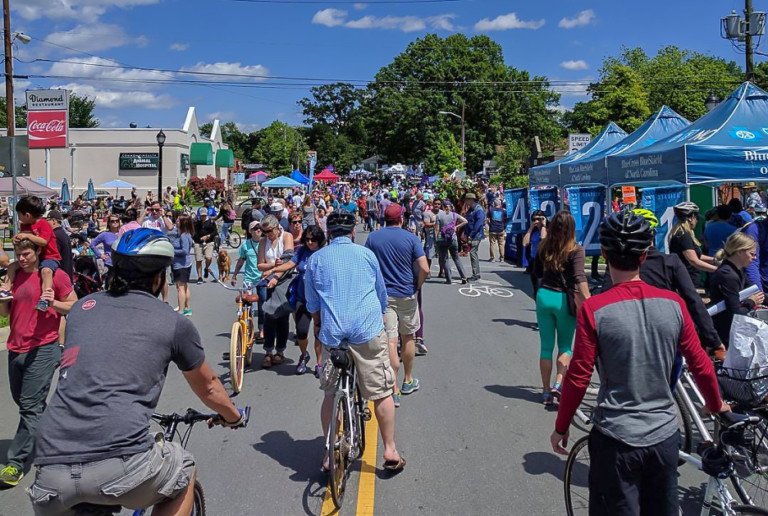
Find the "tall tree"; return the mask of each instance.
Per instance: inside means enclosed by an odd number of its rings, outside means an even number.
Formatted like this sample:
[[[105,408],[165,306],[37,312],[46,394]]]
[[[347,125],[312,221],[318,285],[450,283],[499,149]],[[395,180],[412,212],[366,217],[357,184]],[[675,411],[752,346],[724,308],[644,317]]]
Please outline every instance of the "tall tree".
[[[332,84],[313,87],[310,91],[312,98],[305,97],[297,102],[302,107],[305,118],[304,123],[311,125],[329,125],[337,136],[352,122],[357,112],[362,95],[360,91],[350,84],[340,82]]]
[[[25,105],[17,105],[14,107],[15,123],[15,127],[26,127],[27,123],[27,111]],[[0,98],[0,127],[7,128],[7,122],[6,105],[5,98]]]
[[[85,96],[80,96],[74,93],[70,93],[69,102],[69,127],[74,128],[94,128],[100,126],[100,120],[94,116],[94,112],[96,104],[95,100]]]
[[[297,129],[279,121],[274,121],[271,125],[261,131],[261,137],[251,157],[257,162],[265,164],[273,175],[283,174],[292,170],[305,158],[308,148],[301,134]]]

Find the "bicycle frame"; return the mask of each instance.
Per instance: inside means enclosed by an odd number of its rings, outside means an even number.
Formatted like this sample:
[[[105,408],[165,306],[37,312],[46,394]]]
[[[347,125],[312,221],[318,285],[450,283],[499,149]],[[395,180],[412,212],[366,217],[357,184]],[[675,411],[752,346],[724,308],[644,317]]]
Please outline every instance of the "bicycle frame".
[[[355,445],[359,440],[357,435],[360,430],[357,427],[358,413],[362,408],[356,406],[354,396],[357,383],[357,372],[352,357],[349,355],[349,366],[345,369],[340,369],[339,378],[337,382],[336,392],[344,392],[348,411],[350,415],[350,430],[351,440],[350,453],[348,459],[351,462],[357,458],[358,450],[355,449]],[[330,429],[326,438],[326,449],[329,453],[332,451],[331,434]]]

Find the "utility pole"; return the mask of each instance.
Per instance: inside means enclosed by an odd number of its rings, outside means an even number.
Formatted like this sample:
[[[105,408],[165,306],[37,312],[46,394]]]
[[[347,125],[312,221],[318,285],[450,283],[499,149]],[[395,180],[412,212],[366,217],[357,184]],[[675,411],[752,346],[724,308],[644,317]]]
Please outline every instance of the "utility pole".
[[[6,89],[6,106],[7,128],[7,136],[15,136],[15,121],[13,89],[12,66],[12,39],[10,17],[10,0],[3,0],[4,42],[5,83]]]
[[[466,172],[466,166],[465,143],[465,104],[466,103],[462,102],[461,127],[461,140],[462,156],[461,158],[463,171]]]
[[[745,38],[746,77],[746,81],[753,81],[754,69],[754,64],[752,28],[750,25],[752,10],[752,0],[745,0],[745,9],[744,11],[747,27]]]

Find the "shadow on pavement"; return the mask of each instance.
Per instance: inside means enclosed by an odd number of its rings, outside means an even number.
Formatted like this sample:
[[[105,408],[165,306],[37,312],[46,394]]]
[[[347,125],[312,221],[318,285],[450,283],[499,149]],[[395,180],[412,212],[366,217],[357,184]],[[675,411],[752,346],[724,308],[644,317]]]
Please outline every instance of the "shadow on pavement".
[[[523,456],[524,460],[523,467],[527,474],[538,475],[549,474],[561,481],[564,477],[565,467],[565,460],[561,459],[552,452],[530,452]]]
[[[706,488],[706,483],[704,483],[696,487],[684,487],[678,486],[679,499],[681,514],[686,515],[697,515],[701,513],[701,509]]]
[[[539,404],[541,403],[541,393],[539,387],[529,386],[516,386],[494,385],[488,385],[484,387],[487,391],[504,397],[523,400]]]
[[[529,329],[533,331],[538,331],[538,323],[534,321],[525,321],[518,319],[511,319],[497,318],[490,321],[495,322],[500,322],[508,326],[517,326]]]

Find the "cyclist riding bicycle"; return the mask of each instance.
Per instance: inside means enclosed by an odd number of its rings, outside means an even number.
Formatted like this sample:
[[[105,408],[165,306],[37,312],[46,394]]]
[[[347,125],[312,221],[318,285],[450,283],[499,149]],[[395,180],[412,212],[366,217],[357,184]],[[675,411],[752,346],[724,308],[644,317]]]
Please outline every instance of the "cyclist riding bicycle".
[[[591,380],[594,368],[599,356],[601,385],[592,419],[594,425],[589,438],[590,469],[589,482],[590,515],[643,514],[678,515],[677,466],[680,435],[678,428],[676,406],[669,383],[676,350],[684,355],[710,412],[729,411],[730,407],[722,402],[712,364],[702,349],[690,316],[681,298],[675,293],[648,285],[641,278],[641,264],[645,261],[654,236],[649,223],[642,217],[626,210],[610,214],[600,226],[600,241],[603,255],[609,264],[614,286],[606,292],[587,299],[578,313],[574,352],[563,386],[557,420],[550,441],[555,453],[566,454],[569,426]]]
[[[222,416],[224,426],[236,428],[245,424],[244,414],[233,405],[217,376],[206,361],[200,335],[190,320],[178,314],[157,298],[166,280],[166,269],[172,262],[175,250],[167,237],[152,229],[140,228],[125,233],[113,246],[113,266],[107,279],[107,291],[87,296],[74,305],[69,315],[57,389],[41,420],[36,440],[37,479],[28,491],[36,516],[70,515],[74,506],[84,503],[141,509],[154,506],[153,514],[187,516],[192,512],[195,459],[176,442],[158,442],[148,430],[150,418],[159,400],[169,364],[173,362],[181,369],[192,390],[206,406]],[[105,332],[107,322],[111,330]]]

